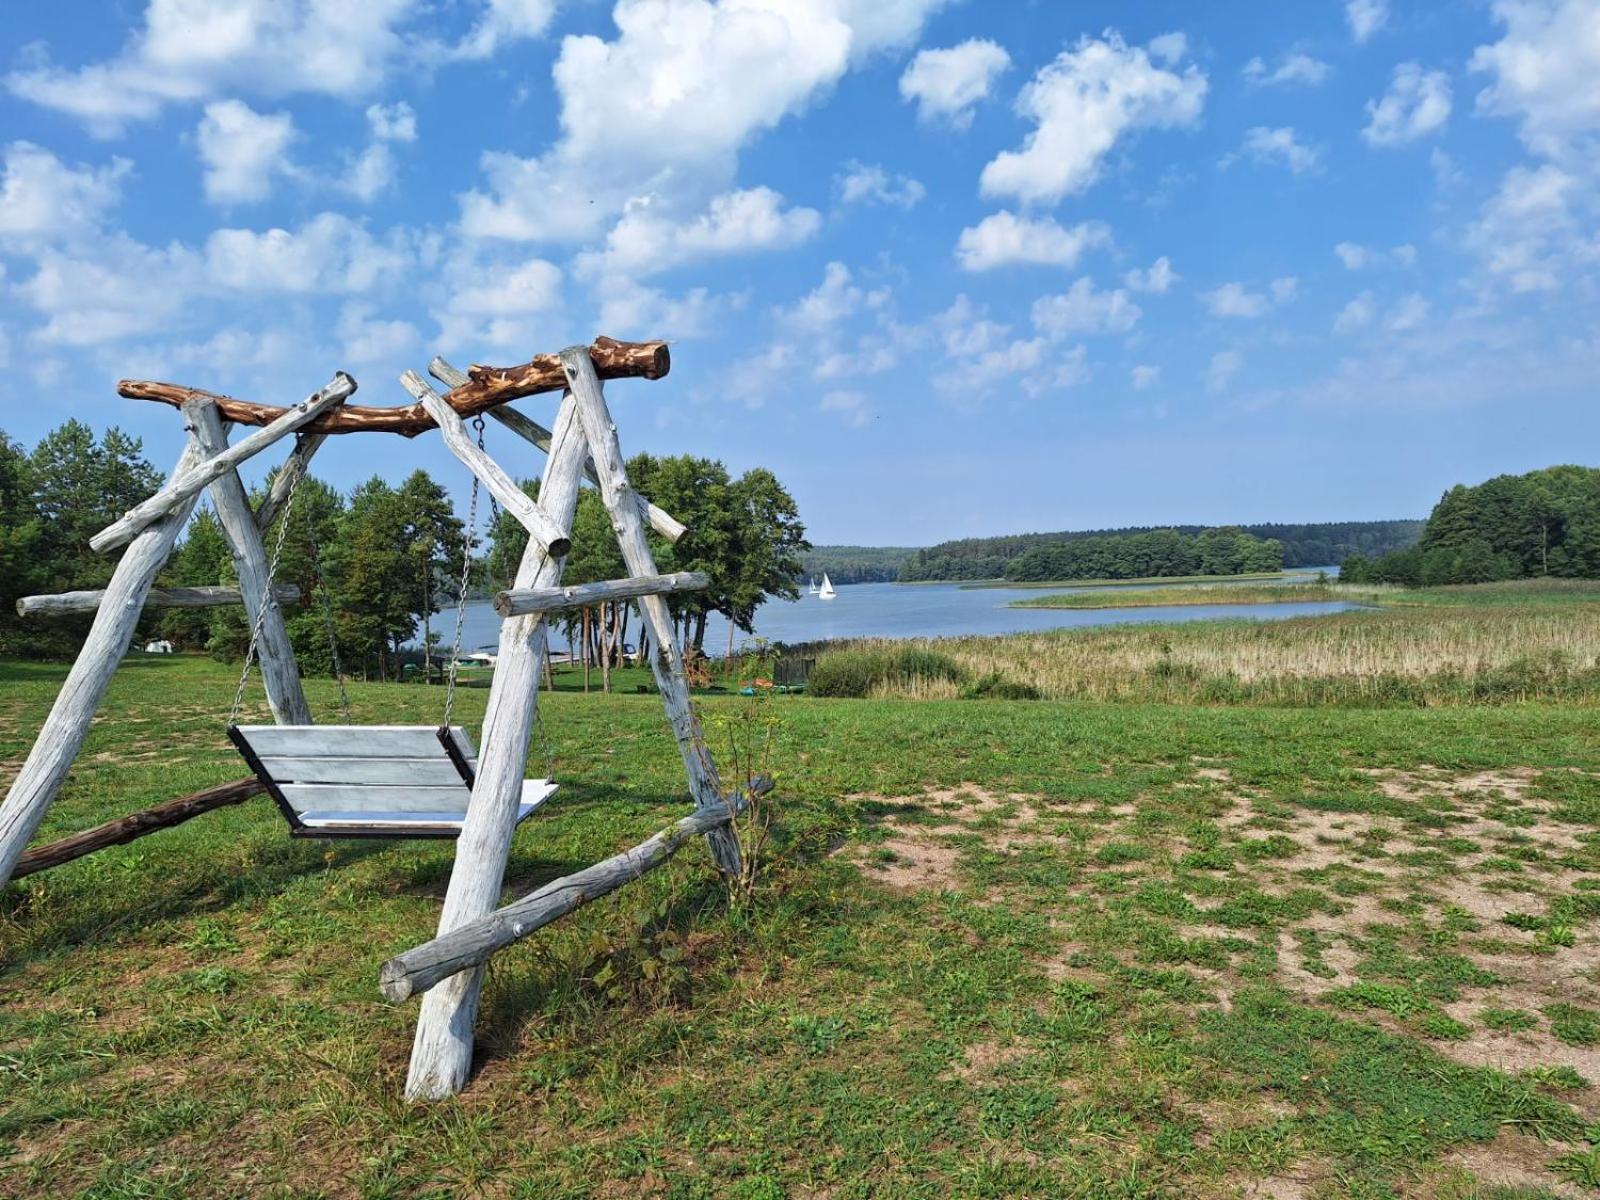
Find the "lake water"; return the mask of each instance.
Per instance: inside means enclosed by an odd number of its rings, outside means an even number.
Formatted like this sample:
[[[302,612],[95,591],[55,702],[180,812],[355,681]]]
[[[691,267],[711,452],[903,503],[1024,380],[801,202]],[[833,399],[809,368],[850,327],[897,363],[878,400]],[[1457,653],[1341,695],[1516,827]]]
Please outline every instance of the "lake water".
[[[1096,625],[1226,619],[1281,619],[1343,611],[1357,606],[1343,602],[1291,602],[1108,609],[1034,609],[1007,607],[1012,601],[1047,594],[1087,590],[1075,588],[964,588],[956,584],[904,585],[885,583],[839,586],[835,599],[825,601],[805,594],[796,602],[770,601],[757,612],[756,636],[787,643],[861,637],[902,638],[1000,634]],[[501,621],[488,603],[468,605],[463,636],[464,649],[495,649]],[[714,614],[708,622],[705,644],[707,654],[720,655],[727,646],[728,625]],[[453,612],[437,617],[434,626],[448,642],[453,630]],[[630,622],[629,639],[636,642],[636,622]],[[552,648],[561,648],[559,634],[552,637]],[[738,634],[735,647],[747,638]]]

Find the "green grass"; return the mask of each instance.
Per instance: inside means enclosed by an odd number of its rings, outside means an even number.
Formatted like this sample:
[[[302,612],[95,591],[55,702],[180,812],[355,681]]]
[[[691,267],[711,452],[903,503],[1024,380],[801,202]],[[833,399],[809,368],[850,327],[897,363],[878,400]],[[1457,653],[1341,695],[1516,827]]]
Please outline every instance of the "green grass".
[[[0,902],[0,1195],[108,1197],[352,1196],[687,1197],[1222,1197],[1291,1177],[1325,1197],[1552,1196],[1557,1183],[1599,1177],[1589,1121],[1596,1093],[1571,1067],[1600,1028],[1600,1006],[1585,968],[1600,932],[1585,883],[1600,883],[1600,741],[1591,711],[1542,704],[1413,710],[1060,703],[855,701],[780,697],[770,701],[780,805],[777,844],[753,903],[730,904],[700,848],[500,955],[489,969],[474,1082],[462,1099],[419,1109],[398,1102],[417,1005],[383,1003],[375,985],[381,961],[431,935],[453,853],[446,843],[293,842],[265,800],[230,809],[21,882]],[[557,694],[542,703],[561,794],[517,833],[507,877],[517,893],[629,844],[686,808],[682,770],[654,696]],[[221,735],[234,672],[201,659],[129,661],[41,838],[53,837],[243,772]],[[0,765],[16,765],[65,673],[57,666],[0,662]],[[357,721],[436,722],[438,688],[355,685]],[[1493,1162],[1510,1133],[1527,1138],[1546,1183],[1481,1191],[1460,1155]],[[1511,1075],[1457,1058],[1475,1037],[1529,1039],[1537,1069]],[[748,701],[710,696],[701,702],[713,750]],[[1513,982],[1560,980],[1560,994],[1512,999]],[[1479,921],[1458,906],[1467,885],[1500,913]],[[458,696],[458,713],[476,733],[485,691]],[[932,862],[934,878],[898,887],[894,873]],[[336,711],[333,687],[310,681],[314,709]],[[1535,941],[1555,924],[1575,932],[1572,948]],[[1516,912],[1544,922],[1527,931],[1497,918]]]
[[[1365,608],[1328,615],[1269,621],[1244,620],[1102,625],[1003,636],[843,642],[837,648],[871,651],[880,646],[929,650],[954,660],[970,678],[1028,687],[1045,699],[1238,705],[1413,706],[1502,704],[1544,701],[1594,705],[1600,697],[1600,583],[1540,580],[1515,584],[1408,591],[1335,586],[1332,594],[1366,603]],[[874,695],[952,699],[963,691],[953,682],[917,680],[881,686]],[[1310,584],[1273,587],[1274,593],[1307,594]],[[1118,597],[1139,604],[1147,593],[1127,592]]]

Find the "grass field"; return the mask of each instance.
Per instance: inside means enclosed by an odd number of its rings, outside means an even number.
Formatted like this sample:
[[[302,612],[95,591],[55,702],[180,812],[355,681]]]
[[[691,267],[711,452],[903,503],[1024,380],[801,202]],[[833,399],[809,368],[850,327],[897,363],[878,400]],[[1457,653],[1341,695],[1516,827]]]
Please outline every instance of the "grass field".
[[[411,1110],[398,1101],[416,1009],[378,998],[378,964],[431,934],[452,857],[447,843],[292,842],[264,799],[22,881],[0,903],[0,1195],[112,1197],[877,1197],[1413,1197],[1547,1200],[1600,1186],[1600,957],[1600,738],[1593,709],[1576,704],[1479,702],[1439,708],[964,701],[833,701],[781,696],[757,711],[771,721],[782,833],[753,902],[730,903],[700,848],[494,959],[488,978],[476,1079],[460,1100]],[[557,694],[546,702],[545,727],[563,792],[518,832],[508,876],[516,893],[629,844],[686,809],[681,770],[654,697]],[[234,681],[228,667],[185,658],[128,662],[42,839],[242,773],[221,732]],[[0,662],[0,772],[14,771],[65,672],[59,667]],[[355,686],[356,720],[436,722],[437,688]],[[1452,605],[1359,615],[1440,622],[1443,642],[1466,637],[1451,621],[1498,607]],[[711,697],[701,702],[713,750],[751,702]],[[1185,652],[1238,653],[1238,628],[1199,626]],[[457,711],[474,730],[486,692],[467,691]],[[332,686],[313,681],[313,707],[335,711]],[[1332,622],[1335,643],[1365,629]]]
[[[1340,587],[1337,594],[1379,606],[1330,615],[1279,620],[1112,625],[995,637],[963,637],[902,642],[935,650],[955,660],[972,679],[993,678],[1027,684],[1049,699],[1118,702],[1297,705],[1441,705],[1552,700],[1584,705],[1600,703],[1600,584],[1554,582],[1412,591]],[[909,679],[880,687],[877,695],[910,698],[953,698],[963,685],[947,679]]]

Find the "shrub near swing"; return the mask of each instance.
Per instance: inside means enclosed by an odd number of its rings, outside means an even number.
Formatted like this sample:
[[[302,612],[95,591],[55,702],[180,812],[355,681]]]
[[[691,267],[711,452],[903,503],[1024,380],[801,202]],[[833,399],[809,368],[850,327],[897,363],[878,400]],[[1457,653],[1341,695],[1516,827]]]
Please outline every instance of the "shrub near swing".
[[[807,681],[808,692],[813,696],[843,698],[866,698],[874,687],[886,684],[904,685],[916,682],[948,682],[960,685],[966,681],[967,671],[942,652],[911,646],[878,646],[854,647],[833,651],[822,656],[815,665]]]

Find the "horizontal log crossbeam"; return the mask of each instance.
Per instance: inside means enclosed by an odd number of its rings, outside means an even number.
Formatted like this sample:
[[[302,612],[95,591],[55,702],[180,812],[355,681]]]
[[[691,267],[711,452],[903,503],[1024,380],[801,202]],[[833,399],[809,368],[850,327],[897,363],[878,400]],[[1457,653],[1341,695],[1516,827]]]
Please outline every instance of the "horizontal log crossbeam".
[[[468,371],[468,383],[452,390],[445,399],[460,417],[486,412],[515,399],[566,388],[565,375],[558,354],[542,354],[521,365],[503,368],[474,365]],[[435,427],[435,422],[420,402],[407,406],[384,407],[344,405],[322,415],[302,428],[305,434],[341,434],[357,432],[389,432],[412,438]],[[152,400],[178,407],[195,398],[211,400],[223,418],[239,425],[268,426],[288,411],[282,407],[241,400],[170,383],[122,380],[117,389],[124,398]],[[659,379],[669,374],[671,357],[665,342],[626,343],[600,336],[588,349],[600,379],[635,378]]]
[[[633,848],[550,883],[477,921],[470,922],[385,962],[380,972],[380,990],[387,999],[397,1002],[426,991],[450,976],[487,961],[496,951],[531,934],[589,902],[608,894],[665,862],[688,841],[729,824],[749,804],[745,793],[737,792],[720,804],[701,808]],[[752,782],[751,794],[758,797],[772,790],[772,779],[761,776]]]
[[[244,603],[240,588],[221,586],[200,587],[152,588],[143,604],[145,608],[158,607],[191,609],[217,607]],[[83,590],[21,597],[15,602],[18,615],[26,617],[47,617],[92,612],[99,608],[106,594],[105,590]],[[273,596],[280,604],[298,603],[301,598],[300,587],[290,584],[274,585]]]
[[[680,572],[672,574],[636,577],[572,586],[505,590],[497,594],[493,602],[496,612],[503,618],[584,607],[605,602],[629,600],[647,596],[706,589],[710,583],[710,576],[702,572]]]

